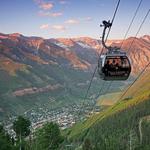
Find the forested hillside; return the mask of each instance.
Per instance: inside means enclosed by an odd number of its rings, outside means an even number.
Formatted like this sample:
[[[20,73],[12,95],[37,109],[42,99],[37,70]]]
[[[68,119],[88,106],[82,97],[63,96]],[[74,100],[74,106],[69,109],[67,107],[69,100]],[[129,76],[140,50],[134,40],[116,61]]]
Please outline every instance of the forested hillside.
[[[73,143],[74,148],[76,147],[86,149],[86,147],[91,147],[91,150],[100,150],[98,149],[107,150],[109,149],[114,150],[118,150],[123,149],[121,150],[129,149],[148,150],[150,146],[150,140],[149,142],[150,136],[150,108],[150,73],[149,68],[140,79],[133,86],[129,91],[122,99],[112,106],[96,115],[91,116],[90,118],[83,122],[76,125],[70,130],[68,130],[67,135],[69,139],[68,143],[69,142]]]

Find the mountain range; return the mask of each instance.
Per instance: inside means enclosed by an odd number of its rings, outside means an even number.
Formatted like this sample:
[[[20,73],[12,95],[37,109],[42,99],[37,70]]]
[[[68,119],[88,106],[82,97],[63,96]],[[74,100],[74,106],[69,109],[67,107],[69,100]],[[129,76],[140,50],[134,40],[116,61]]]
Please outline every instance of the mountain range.
[[[2,118],[8,116],[12,114],[22,113],[33,107],[38,106],[42,106],[43,104],[48,102],[50,97],[54,98],[56,100],[55,104],[60,103],[59,107],[69,103],[80,102],[82,101],[87,87],[94,69],[97,64],[98,56],[102,49],[101,40],[99,40],[87,37],[73,38],[56,38],[46,39],[39,37],[29,37],[19,34],[20,33],[6,34],[0,33],[0,113]],[[108,40],[107,44],[111,45],[120,46],[123,41],[123,43],[122,48],[124,51],[128,51],[128,55],[131,61],[132,67],[132,71],[131,78],[126,82],[117,82],[115,86],[110,89],[111,92],[120,90],[130,82],[143,68],[150,60],[150,35],[145,35],[139,38],[131,37],[125,40]],[[93,82],[93,87],[91,90],[92,95],[97,94],[102,82],[97,74],[96,75]],[[129,48],[132,42],[131,48]]]

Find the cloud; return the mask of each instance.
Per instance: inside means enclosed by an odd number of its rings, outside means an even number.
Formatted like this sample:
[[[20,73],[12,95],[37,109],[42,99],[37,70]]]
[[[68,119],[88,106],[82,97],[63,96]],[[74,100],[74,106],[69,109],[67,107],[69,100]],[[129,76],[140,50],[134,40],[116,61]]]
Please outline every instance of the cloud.
[[[85,21],[92,21],[93,20],[92,17],[86,17],[82,19]]]
[[[66,30],[65,26],[61,25],[53,25],[51,28],[58,31],[65,31]]]
[[[41,11],[39,12],[39,16],[43,16],[41,17],[45,16],[50,17],[58,17],[63,15],[63,13],[61,12],[52,12],[54,13]]]
[[[80,22],[76,19],[70,19],[65,22],[67,24],[78,24]]]
[[[53,8],[53,4],[50,2],[43,2],[39,4],[39,7],[44,10],[49,10]]]
[[[46,2],[43,0],[33,0],[40,8],[44,10],[48,10],[52,9],[54,5],[53,4],[52,2]]]
[[[55,17],[62,16],[64,14],[61,12],[54,12],[56,13],[51,13],[50,16]]]
[[[40,29],[48,29],[49,27],[49,25],[48,24],[44,24],[40,26]]]
[[[51,14],[48,12],[40,11],[39,10],[38,15],[42,17],[45,16],[49,16]]]

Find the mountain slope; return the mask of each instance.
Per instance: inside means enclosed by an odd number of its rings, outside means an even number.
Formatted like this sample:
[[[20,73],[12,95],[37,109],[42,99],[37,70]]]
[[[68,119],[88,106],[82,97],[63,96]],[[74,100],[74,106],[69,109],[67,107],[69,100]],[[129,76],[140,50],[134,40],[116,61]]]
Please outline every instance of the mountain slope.
[[[28,110],[35,107],[43,107],[43,103],[49,103],[49,98],[53,98],[56,100],[54,106],[60,107],[74,103],[80,104],[82,101],[90,79],[93,72],[94,68],[97,64],[97,60],[101,45],[100,46],[101,41],[87,37],[67,39],[45,39],[38,37],[27,37],[22,35],[18,33],[12,34],[6,34],[0,33],[0,109],[1,117],[3,116],[7,117],[11,114],[17,115],[15,114],[23,113]],[[136,74],[146,63],[145,59],[140,61],[138,64],[137,61],[146,57],[147,62],[150,58],[149,51],[149,43],[150,39],[148,35],[140,38],[138,38],[135,42],[137,49],[140,49],[140,54],[135,52],[136,50],[132,49],[129,54],[131,57],[133,66],[138,65],[138,67],[132,69],[132,75]],[[91,97],[95,96],[99,91],[102,82],[99,78],[97,73],[92,84],[94,85],[91,89]],[[117,82],[114,88],[109,90],[109,92],[116,91],[120,91],[120,88],[124,87],[128,82],[123,82],[119,81],[121,82]],[[117,45],[122,40],[117,41],[115,40],[109,43]],[[129,39],[125,40],[125,45],[129,45],[131,41],[130,37]],[[17,95],[13,93],[21,93],[22,94]],[[55,87],[59,84],[58,88],[50,88]],[[102,88],[107,89],[107,85]],[[138,57],[139,59],[134,59]],[[9,114],[4,114],[7,112]]]
[[[68,132],[68,138],[70,138],[70,141],[75,141],[71,143],[73,143],[74,147],[76,145],[84,145],[86,140],[90,141],[90,145],[92,145],[93,149],[110,149],[114,150],[119,149],[128,149],[132,146],[133,149],[148,149],[150,146],[150,144],[148,140],[150,137],[149,130],[150,132],[150,123],[147,118],[149,118],[150,112],[150,85],[149,87],[150,79],[150,67],[147,71],[137,82],[131,89],[129,93],[120,101],[116,103],[116,104],[105,110],[96,115],[91,116],[90,118],[76,125],[71,129]],[[142,126],[142,130],[140,130],[141,127],[139,126],[142,118],[145,118],[145,122],[144,120],[141,126]],[[142,131],[143,142],[141,143],[140,139],[141,136],[140,131]],[[129,97],[133,97],[130,99],[125,99],[126,96]],[[132,145],[129,144],[132,140]]]
[[[46,39],[35,37],[26,37],[22,35],[18,34],[0,34],[0,98],[0,119],[14,115],[23,113],[35,107],[44,107],[43,104],[48,104],[49,108],[51,108],[51,104],[49,104],[49,99],[51,98],[56,100],[53,104],[53,108],[60,107],[74,103],[82,101],[83,94],[84,94],[91,75],[92,68],[91,66],[96,65],[90,63],[85,60],[78,57],[75,51],[59,46],[51,39],[46,40]],[[97,93],[97,89],[95,88],[90,92]],[[97,87],[100,82],[94,81]],[[91,52],[93,57],[96,56],[96,53]],[[94,80],[98,80],[97,76]],[[50,87],[57,87],[58,88],[52,88]]]

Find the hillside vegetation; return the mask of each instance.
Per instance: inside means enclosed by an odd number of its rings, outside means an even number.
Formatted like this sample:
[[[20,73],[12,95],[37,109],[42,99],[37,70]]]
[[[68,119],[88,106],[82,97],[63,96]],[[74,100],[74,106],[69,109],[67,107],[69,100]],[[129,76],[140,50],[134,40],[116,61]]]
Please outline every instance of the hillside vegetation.
[[[123,98],[123,99],[107,109],[102,111],[98,114],[92,116],[88,119],[76,125],[71,129],[66,132],[68,138],[68,142],[74,143],[73,144],[74,149],[80,147],[81,149],[91,145],[91,149],[96,150],[124,150],[129,149],[148,150],[150,147],[150,124],[149,120],[150,110],[150,70],[147,71],[137,82],[129,91]],[[141,121],[142,118],[142,123]],[[141,138],[142,135],[142,140]]]

